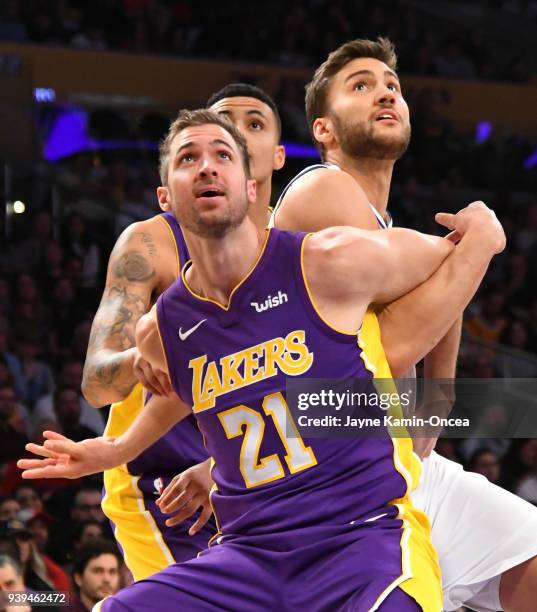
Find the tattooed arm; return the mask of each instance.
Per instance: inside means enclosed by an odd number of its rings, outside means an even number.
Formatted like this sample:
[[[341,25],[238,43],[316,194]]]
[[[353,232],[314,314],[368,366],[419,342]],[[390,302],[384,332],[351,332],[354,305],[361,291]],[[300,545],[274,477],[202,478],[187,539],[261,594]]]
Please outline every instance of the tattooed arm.
[[[164,257],[170,239],[159,217],[146,221],[136,223],[127,228],[119,238],[110,256],[105,289],[92,326],[84,370],[82,389],[84,396],[92,405],[99,407],[124,399],[130,392],[136,381],[133,370],[136,354],[134,335],[136,325],[141,316],[149,310],[155,295],[163,291],[177,275],[175,258]],[[164,264],[172,270],[161,270]]]

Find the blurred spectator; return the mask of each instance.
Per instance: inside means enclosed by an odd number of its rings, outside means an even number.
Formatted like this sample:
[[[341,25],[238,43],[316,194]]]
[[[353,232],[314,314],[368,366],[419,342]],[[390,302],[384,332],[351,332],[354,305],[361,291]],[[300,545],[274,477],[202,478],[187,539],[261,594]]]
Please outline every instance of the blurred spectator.
[[[15,387],[17,395],[20,397],[24,397],[26,386],[21,364],[20,361],[16,355],[8,351],[8,346],[7,342],[8,338],[6,332],[0,329],[0,358],[4,361],[13,377],[12,383]],[[2,386],[7,383],[2,383]]]
[[[532,438],[526,439],[514,439],[511,447],[505,457],[503,466],[504,470],[504,480],[506,487],[510,490],[514,491],[524,477],[528,476],[534,471],[537,464],[537,439]]]
[[[483,295],[480,301],[480,313],[465,322],[464,327],[469,333],[484,340],[497,341],[507,322],[505,315],[504,317],[505,299],[503,294],[495,290],[491,290]]]
[[[54,393],[54,411],[57,420],[61,427],[63,434],[70,439],[78,442],[87,438],[95,437],[97,432],[80,423],[81,405],[81,394],[78,388],[66,386],[59,386]]]
[[[101,507],[101,500],[102,496],[100,487],[89,484],[84,484],[79,489],[75,496],[71,512],[71,518],[77,522],[81,522],[90,520],[94,520],[103,525],[106,519]]]
[[[0,498],[0,522],[8,521],[16,518],[20,510],[20,505],[15,498],[11,497]]]
[[[79,590],[79,600],[73,602],[72,609],[78,612],[89,612],[97,602],[105,597],[113,595],[120,589],[120,567],[122,563],[122,559],[115,544],[106,540],[95,538],[78,549],[73,572],[73,579]]]
[[[26,404],[32,408],[38,399],[52,392],[54,385],[54,381],[51,368],[43,361],[38,357],[44,353],[42,344],[36,337],[29,335],[21,335],[16,340],[18,355],[22,368],[25,386],[25,394],[23,399]]]
[[[474,452],[474,453],[470,459],[469,466],[469,470],[485,476],[489,481],[495,484],[498,484],[500,480],[500,464],[497,455],[490,450],[483,448]]]
[[[30,532],[37,547],[40,552],[45,552],[48,543],[51,526],[54,524],[54,519],[47,512],[42,511],[30,517],[26,522],[27,527]]]
[[[0,529],[3,533],[2,536],[15,542],[17,546],[25,583],[29,588],[37,591],[44,590],[55,590],[68,591],[70,586],[67,574],[46,555],[39,551],[33,539],[31,532],[23,522],[18,520],[14,520],[1,524]]]
[[[25,522],[31,517],[43,512],[43,503],[40,494],[35,486],[27,482],[23,482],[14,489],[13,496],[19,504],[21,509],[18,517]]]
[[[511,319],[507,324],[502,333],[499,339],[500,343],[508,346],[516,350],[505,350],[498,354],[496,358],[496,365],[498,372],[501,377],[514,378],[533,378],[537,376],[537,358],[533,358],[526,354],[530,347],[530,341],[528,327],[521,320],[515,319]]]
[[[94,519],[88,519],[77,523],[77,527],[74,532],[74,543],[75,549],[88,542],[96,538],[103,538],[105,534],[103,531],[102,524],[98,521]]]
[[[87,288],[96,289],[99,278],[101,259],[100,250],[96,243],[92,240],[89,234],[86,220],[80,214],[72,214],[65,223],[63,244],[67,256],[76,256],[81,260],[82,266],[80,284],[82,288]]]
[[[82,317],[81,312],[77,304],[77,298],[72,282],[64,277],[59,279],[54,287],[51,298],[52,319],[51,321],[54,333],[54,341],[56,349],[59,353],[66,353],[72,334],[73,330]]]
[[[0,554],[0,594],[7,592],[27,592],[26,584],[25,586],[22,568],[18,560],[11,556],[4,554]],[[33,608],[28,605],[21,604],[16,607],[17,612],[31,612]],[[12,611],[13,607],[6,609]]]
[[[45,255],[43,261],[39,264],[38,275],[39,283],[44,295],[50,295],[58,280],[63,277],[64,250],[58,242],[52,241],[45,246]]]
[[[8,252],[6,260],[9,262],[9,268],[11,272],[31,271],[36,269],[39,264],[43,261],[47,244],[53,239],[52,230],[52,218],[50,212],[46,210],[39,210],[33,216],[31,227],[28,236],[23,242],[13,246]]]
[[[507,407],[494,402],[494,397],[481,411],[479,417],[479,423],[475,431],[472,438],[465,439],[461,444],[460,449],[461,454],[469,463],[471,458],[477,451],[486,449],[490,451],[499,458],[502,459],[510,447],[511,441],[505,437],[509,423],[509,416]]]
[[[27,437],[13,426],[11,422],[16,416],[17,404],[15,391],[12,386],[0,387],[0,464],[13,461],[23,456],[25,450],[25,446],[28,441]]]
[[[80,390],[82,381],[83,366],[81,361],[70,359],[64,362],[57,379],[57,383],[59,387],[70,387],[74,389]],[[104,431],[104,422],[102,418],[102,412],[94,408],[79,394],[80,408],[80,424],[90,429],[100,436]],[[51,393],[43,397],[36,403],[33,413],[32,420],[35,427],[39,421],[47,419],[56,420],[53,402],[54,394]]]

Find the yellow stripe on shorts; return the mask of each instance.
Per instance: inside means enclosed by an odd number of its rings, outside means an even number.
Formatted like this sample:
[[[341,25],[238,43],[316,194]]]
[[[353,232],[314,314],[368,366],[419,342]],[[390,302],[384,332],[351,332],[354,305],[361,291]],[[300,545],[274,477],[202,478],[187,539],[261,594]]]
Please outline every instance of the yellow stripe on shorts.
[[[402,498],[391,501],[398,509],[398,518],[404,522],[401,538],[402,564],[402,575],[391,583],[379,597],[371,609],[375,611],[394,588],[399,587],[415,600],[425,612],[439,612],[442,608],[442,597],[441,574],[437,553],[431,541],[431,527],[427,515],[413,506],[409,494],[418,485],[421,472],[421,462],[413,450],[411,437],[404,437],[404,431],[391,432],[403,437],[392,436],[394,467],[403,477],[407,483],[407,494]],[[364,317],[358,340],[365,366],[374,374],[377,391],[387,393],[398,393],[381,343],[380,327],[376,315],[369,309]],[[400,405],[391,412],[395,416],[402,415]]]

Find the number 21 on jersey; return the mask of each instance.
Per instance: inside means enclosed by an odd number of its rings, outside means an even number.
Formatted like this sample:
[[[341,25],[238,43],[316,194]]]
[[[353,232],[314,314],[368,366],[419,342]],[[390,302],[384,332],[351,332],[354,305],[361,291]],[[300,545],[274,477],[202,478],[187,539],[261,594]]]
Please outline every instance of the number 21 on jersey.
[[[284,467],[277,452],[269,456],[259,459],[259,452],[265,430],[265,420],[260,413],[244,405],[240,405],[217,414],[220,420],[228,439],[244,435],[240,455],[240,469],[247,488],[252,488],[285,477]],[[287,404],[281,392],[265,396],[262,405],[266,416],[272,418],[286,453],[284,458],[290,473],[293,474],[309,468],[317,464],[317,460],[311,447],[306,447],[297,430]],[[293,432],[293,437],[288,436],[285,428],[291,428]]]

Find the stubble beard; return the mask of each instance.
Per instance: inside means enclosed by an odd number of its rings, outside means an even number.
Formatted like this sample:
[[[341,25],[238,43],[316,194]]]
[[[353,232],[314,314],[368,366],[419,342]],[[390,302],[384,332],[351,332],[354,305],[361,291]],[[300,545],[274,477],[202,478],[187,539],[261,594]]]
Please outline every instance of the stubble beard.
[[[218,218],[206,218],[196,210],[194,208],[180,215],[179,221],[180,225],[200,238],[211,239],[221,239],[241,224],[248,212],[248,200],[245,193],[238,202],[233,203],[228,203],[227,207]]]
[[[336,115],[332,113],[331,117],[334,123],[339,144],[342,152],[353,158],[369,158],[381,160],[398,160],[406,151],[410,142],[411,130],[410,125],[395,134],[375,134],[374,125],[356,121],[355,123],[349,122],[345,123]]]

